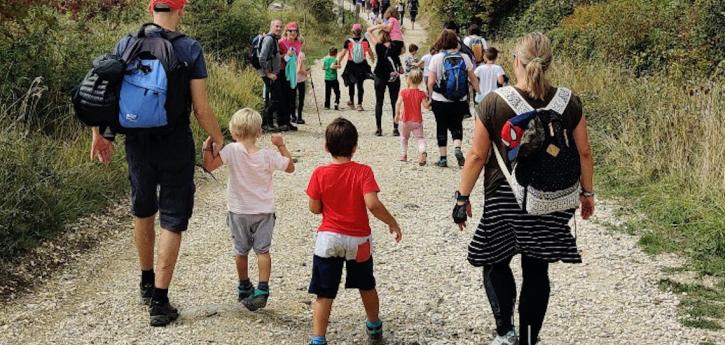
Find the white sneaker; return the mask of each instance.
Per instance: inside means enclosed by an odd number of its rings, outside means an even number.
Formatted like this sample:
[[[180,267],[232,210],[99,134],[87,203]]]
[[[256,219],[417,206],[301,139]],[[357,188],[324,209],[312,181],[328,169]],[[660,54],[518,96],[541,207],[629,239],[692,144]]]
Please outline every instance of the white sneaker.
[[[518,338],[514,330],[511,330],[503,336],[499,336],[497,335],[490,345],[518,345],[519,343]]]

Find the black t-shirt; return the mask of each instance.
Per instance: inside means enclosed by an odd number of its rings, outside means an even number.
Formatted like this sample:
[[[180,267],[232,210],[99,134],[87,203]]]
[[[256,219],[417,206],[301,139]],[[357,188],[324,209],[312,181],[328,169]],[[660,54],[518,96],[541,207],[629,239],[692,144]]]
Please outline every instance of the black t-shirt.
[[[399,59],[395,59],[389,54],[392,53],[392,44],[389,48],[383,44],[379,43],[375,45],[375,50],[377,57],[377,62],[374,71],[375,76],[382,79],[386,80],[390,77],[390,73],[401,66],[398,65]]]
[[[418,0],[409,0],[409,11],[412,12],[417,12],[418,10]]]

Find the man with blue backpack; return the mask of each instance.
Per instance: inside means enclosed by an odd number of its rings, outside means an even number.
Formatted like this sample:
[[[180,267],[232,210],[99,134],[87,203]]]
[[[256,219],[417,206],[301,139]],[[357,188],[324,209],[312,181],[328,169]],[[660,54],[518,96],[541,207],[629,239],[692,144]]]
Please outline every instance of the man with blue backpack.
[[[447,167],[447,146],[448,132],[450,132],[454,145],[454,154],[460,167],[464,166],[465,159],[461,147],[463,133],[462,122],[468,106],[468,92],[469,82],[478,93],[478,82],[474,72],[474,65],[470,57],[459,50],[459,38],[453,30],[444,29],[434,46],[439,48],[440,52],[432,57],[429,64],[428,88],[432,102],[432,109],[435,116],[437,127],[436,132],[440,158],[435,164],[440,167]]]
[[[213,139],[212,151],[215,156],[222,147],[224,139],[207,99],[206,82],[208,75],[203,53],[200,43],[176,31],[184,12],[185,0],[150,0],[149,11],[153,18],[153,23],[143,25],[140,30],[121,39],[114,53],[126,67],[120,85],[117,121],[93,128],[91,158],[107,164],[112,158],[114,133],[126,134],[125,146],[131,187],[132,212],[134,216],[134,238],[138,253],[141,271],[140,291],[142,302],[150,305],[150,326],[164,326],[178,318],[178,311],[169,303],[168,291],[179,252],[182,232],[186,230],[192,213],[195,189],[194,176],[196,153],[190,123],[190,115],[192,108],[200,125]],[[155,214],[159,213],[161,231],[158,244],[159,252],[154,271]]]
[[[262,78],[264,85],[264,98],[263,123],[262,127],[265,132],[275,132],[283,129],[281,127],[289,122],[289,109],[283,102],[288,99],[283,95],[283,76],[285,72],[282,68],[281,56],[278,39],[279,41],[283,28],[282,20],[276,19],[271,21],[270,26],[270,30],[267,34],[259,35],[252,40],[251,59],[251,64],[257,71]],[[274,127],[274,116],[275,112],[277,115],[278,126]]]

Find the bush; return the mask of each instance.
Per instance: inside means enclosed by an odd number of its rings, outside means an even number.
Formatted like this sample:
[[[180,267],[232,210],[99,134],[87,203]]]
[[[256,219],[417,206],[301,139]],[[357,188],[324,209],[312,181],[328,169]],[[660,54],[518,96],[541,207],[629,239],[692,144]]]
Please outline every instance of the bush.
[[[257,34],[265,32],[268,28],[267,9],[261,10],[259,6],[251,1],[208,0],[190,2],[186,11],[190,16],[185,22],[184,29],[188,29],[188,34],[201,42],[204,49],[211,55],[220,60],[234,59],[243,62],[252,40]]]
[[[576,8],[573,15],[563,20],[562,25],[551,32],[552,36],[565,54],[587,59],[595,58],[624,64],[639,76],[666,70],[679,75],[689,77],[701,75],[713,75],[723,58],[723,43],[721,29],[725,23],[722,14],[725,9],[723,2],[714,0],[701,0],[693,4],[685,0],[668,1],[632,0],[611,0],[606,2]]]

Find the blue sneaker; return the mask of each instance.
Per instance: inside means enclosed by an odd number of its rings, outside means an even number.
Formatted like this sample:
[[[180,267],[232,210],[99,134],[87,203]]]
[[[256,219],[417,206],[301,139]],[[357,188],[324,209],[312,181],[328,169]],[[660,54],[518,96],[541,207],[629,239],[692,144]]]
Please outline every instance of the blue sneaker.
[[[239,284],[238,289],[238,301],[241,302],[253,294],[255,290],[255,288],[253,284],[249,284],[248,286],[244,286],[241,284]]]
[[[366,324],[366,334],[368,335],[368,339],[371,344],[381,344],[383,339],[383,326],[381,320],[377,325],[373,324],[368,321]]]
[[[253,294],[244,299],[242,302],[247,309],[251,311],[255,311],[266,306],[269,295],[269,291],[259,290],[261,289],[255,289]]]

